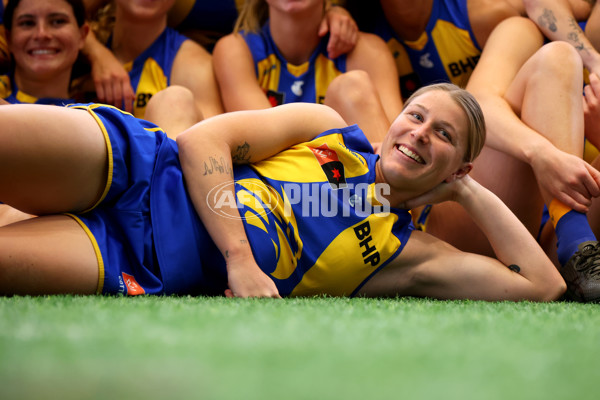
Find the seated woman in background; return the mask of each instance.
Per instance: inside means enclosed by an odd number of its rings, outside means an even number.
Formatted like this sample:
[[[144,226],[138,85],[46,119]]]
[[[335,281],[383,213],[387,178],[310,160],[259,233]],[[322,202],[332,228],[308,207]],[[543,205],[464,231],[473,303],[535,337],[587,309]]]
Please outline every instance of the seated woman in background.
[[[145,3],[117,0],[114,4],[114,25],[111,29],[107,45],[117,59],[128,72],[135,96],[132,106],[133,115],[144,119],[148,102],[153,95],[172,85],[182,86],[191,91],[194,97],[197,115],[201,118],[219,114],[223,111],[217,85],[213,74],[212,61],[210,54],[194,41],[167,27],[167,13],[176,0],[163,0]],[[119,108],[126,109],[129,105],[124,104]]]
[[[110,2],[106,0],[84,0],[92,25],[102,27],[98,30],[100,42],[93,31],[88,37],[84,52],[91,64],[91,76],[93,80],[98,101],[120,107],[129,112],[133,112],[133,105],[136,98],[128,75],[120,61],[116,59],[113,53],[102,44],[107,42],[104,32],[113,30],[109,21],[113,20],[114,9],[105,6]],[[174,29],[192,39],[211,52],[216,38],[229,34],[232,30],[237,16],[237,10],[244,2],[231,0],[217,2],[205,0],[175,0],[173,6],[169,9],[167,21],[169,27]],[[332,7],[325,15],[321,23],[320,32],[321,36],[331,31],[328,47],[333,55],[348,51],[354,46],[354,39],[357,28],[355,23],[347,11],[340,7]],[[204,35],[215,30],[215,34]]]
[[[327,91],[335,78],[349,71],[362,71],[360,78],[355,80],[355,89],[369,83],[375,90],[374,102],[388,120],[384,133],[400,111],[402,104],[398,88],[398,82],[393,60],[383,41],[374,35],[360,33],[355,47],[349,53],[334,56],[328,51],[327,38],[319,35],[319,28],[329,1],[315,0],[304,2],[251,0],[246,2],[237,22],[235,32],[218,41],[213,52],[215,71],[226,111],[266,108],[287,103],[298,102],[325,103],[327,96]],[[355,90],[357,97],[363,96],[363,90]]]
[[[9,103],[30,103],[64,105],[73,102],[70,92],[73,67],[83,46],[89,28],[85,21],[85,10],[81,0],[11,0],[7,3],[4,13],[7,42],[12,59],[10,72],[6,75],[0,76],[0,97]]]

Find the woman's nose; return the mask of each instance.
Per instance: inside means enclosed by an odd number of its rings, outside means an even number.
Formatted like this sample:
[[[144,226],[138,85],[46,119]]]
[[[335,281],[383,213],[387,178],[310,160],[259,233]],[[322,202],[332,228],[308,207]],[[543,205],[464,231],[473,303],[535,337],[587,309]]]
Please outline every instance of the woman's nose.
[[[430,133],[430,129],[427,125],[423,124],[418,127],[414,130],[413,131],[413,135],[419,142],[424,143],[428,143],[430,139],[429,137]]]
[[[45,22],[41,22],[37,24],[36,33],[36,37],[41,38],[46,38],[50,36],[49,28]]]

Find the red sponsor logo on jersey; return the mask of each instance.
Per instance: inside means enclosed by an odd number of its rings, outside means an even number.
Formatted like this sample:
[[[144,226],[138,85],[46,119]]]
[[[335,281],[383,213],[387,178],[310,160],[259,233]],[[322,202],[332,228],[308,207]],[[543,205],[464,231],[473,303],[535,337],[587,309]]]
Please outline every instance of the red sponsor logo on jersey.
[[[284,104],[284,93],[271,90],[268,90],[266,93],[268,99],[270,103],[273,107]]]
[[[329,162],[338,161],[339,163],[339,159],[336,152],[328,148],[327,143],[315,148],[309,146],[309,148],[314,154],[321,166]]]
[[[346,186],[346,182],[343,164],[339,160],[337,153],[325,144],[315,148],[309,147],[319,162],[326,175],[329,182],[333,187],[338,188]]]
[[[123,272],[122,275],[127,288],[127,294],[130,295],[138,295],[145,294],[145,290],[139,285],[133,276]]]

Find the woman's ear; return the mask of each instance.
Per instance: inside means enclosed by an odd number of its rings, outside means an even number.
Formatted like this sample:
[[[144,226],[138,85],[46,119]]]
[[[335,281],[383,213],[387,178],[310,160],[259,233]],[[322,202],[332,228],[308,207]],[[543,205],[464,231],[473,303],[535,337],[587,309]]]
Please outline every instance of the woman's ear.
[[[447,178],[446,178],[445,182],[448,183],[452,182],[463,177],[469,173],[472,169],[474,164],[470,163],[465,163],[456,171]]]
[[[90,33],[90,25],[86,22],[84,22],[84,23],[79,29],[81,37],[81,42],[80,47],[79,45],[80,50],[85,46],[85,42],[89,33]]]

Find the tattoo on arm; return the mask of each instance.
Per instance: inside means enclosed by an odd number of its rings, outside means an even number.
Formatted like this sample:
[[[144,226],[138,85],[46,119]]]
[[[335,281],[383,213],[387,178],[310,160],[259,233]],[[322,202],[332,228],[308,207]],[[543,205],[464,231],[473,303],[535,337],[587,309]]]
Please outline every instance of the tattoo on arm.
[[[551,10],[547,9],[544,9],[542,15],[538,18],[538,22],[541,27],[549,29],[552,33],[557,31],[556,18]]]
[[[571,18],[569,22],[569,26],[573,29],[572,30],[568,35],[568,39],[572,42],[574,47],[579,51],[586,50],[584,45],[581,41],[580,38],[583,33],[579,25],[575,19]]]
[[[230,176],[233,176],[232,168],[223,158],[217,159],[211,156],[210,155],[208,161],[204,161],[204,168],[205,170],[203,175],[210,175],[218,173],[222,174],[226,174]]]
[[[520,267],[519,266],[515,264],[512,264],[508,266],[508,270],[509,269],[517,273],[521,272],[520,271]]]
[[[240,242],[242,244],[247,244],[248,242],[249,241],[245,239],[241,239]],[[229,250],[225,250],[225,258],[229,258]]]
[[[233,162],[237,164],[249,163],[250,159],[250,145],[246,142],[244,142],[244,144],[240,146],[238,146],[236,150],[233,152],[232,157]]]

